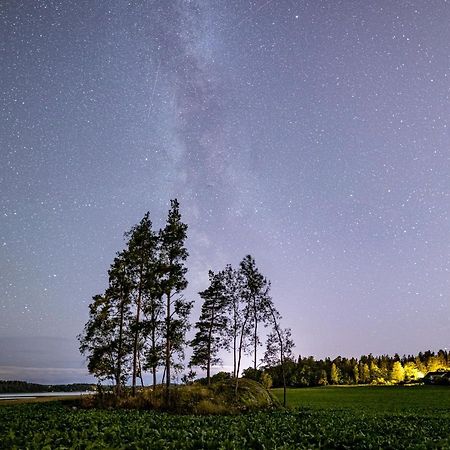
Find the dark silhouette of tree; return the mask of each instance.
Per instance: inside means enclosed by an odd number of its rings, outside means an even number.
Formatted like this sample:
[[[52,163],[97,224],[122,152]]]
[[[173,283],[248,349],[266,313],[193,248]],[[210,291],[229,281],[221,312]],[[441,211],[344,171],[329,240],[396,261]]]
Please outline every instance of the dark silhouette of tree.
[[[109,276],[109,287],[107,290],[106,295],[110,302],[116,305],[116,321],[118,322],[117,355],[116,392],[120,396],[122,386],[125,382],[125,378],[123,370],[123,365],[127,360],[131,346],[130,334],[128,328],[130,321],[130,294],[132,287],[131,281],[127,269],[126,260],[124,252],[119,252],[108,272]]]
[[[128,367],[129,347],[123,337],[120,341],[120,321],[118,312],[115,303],[106,295],[95,295],[89,307],[89,319],[84,328],[83,332],[79,335],[80,347],[80,352],[87,357],[88,367],[89,372],[101,381],[111,380],[116,386],[116,392],[120,394],[120,386],[123,385],[128,375],[127,370]]]
[[[129,374],[131,343],[129,328],[131,313],[131,300],[130,296],[131,284],[129,276],[127,272],[125,256],[123,252],[117,255],[108,272],[109,276],[109,285],[104,294],[94,296],[92,302],[89,306],[89,319],[85,326],[83,331],[78,337],[80,344],[80,352],[87,357],[89,371],[100,380],[110,380],[114,382],[116,387],[116,393],[120,396],[121,390]]]
[[[193,303],[186,300],[180,294],[186,288],[188,283],[185,276],[187,271],[185,264],[188,254],[184,244],[187,236],[187,225],[182,222],[178,201],[175,199],[171,201],[171,206],[165,227],[160,232],[160,239],[161,245],[160,256],[161,288],[165,296],[165,326],[164,330],[165,348],[165,378],[167,390],[167,401],[169,397],[169,392],[171,377],[172,358],[175,353],[182,357],[186,343],[185,335],[190,325],[188,319]]]
[[[231,348],[233,355],[233,378],[238,378],[238,358],[240,337],[243,332],[245,337],[249,333],[250,329],[249,327],[243,327],[243,322],[245,311],[241,297],[243,280],[240,272],[233,269],[231,265],[227,265],[225,269],[221,272],[222,280],[223,293],[226,298],[226,302],[228,310],[229,326],[227,329],[227,336],[226,340],[228,347],[226,348]]]
[[[218,350],[229,347],[226,338],[225,340],[228,323],[227,311],[228,303],[228,298],[225,294],[223,279],[223,273],[214,274],[211,270],[209,273],[210,286],[199,294],[203,301],[200,318],[195,325],[197,331],[194,338],[190,343],[193,348],[193,352],[190,363],[191,366],[198,366],[206,370],[207,385],[210,385],[211,369],[211,364],[217,364],[222,361],[218,356]]]
[[[110,305],[106,296],[102,295],[95,295],[89,307],[89,319],[84,328],[83,332],[79,335],[80,347],[80,352],[87,357],[88,367],[89,372],[101,381],[108,380],[114,381],[117,373],[117,368],[113,352],[113,342],[111,338],[113,337],[115,325],[110,313]]]
[[[118,393],[131,371],[132,393],[136,393],[136,378],[142,376],[142,369],[152,371],[154,387],[156,383],[156,374],[158,367],[164,363],[167,387],[170,383],[172,359],[174,355],[182,356],[186,345],[185,334],[190,325],[188,319],[192,304],[179,295],[187,285],[185,275],[187,270],[184,263],[188,255],[184,245],[186,235],[187,225],[182,223],[177,200],[172,200],[166,226],[157,234],[153,232],[149,213],[125,235],[128,239],[126,249],[117,256],[109,271],[110,283],[104,295],[95,296],[90,306],[90,315],[83,332],[79,337],[80,343],[80,351],[88,357],[88,369],[100,379],[115,379]],[[145,356],[145,363],[141,366],[141,356]]]
[[[266,365],[280,365],[281,367],[283,384],[283,406],[286,406],[286,389],[287,387],[285,369],[285,360],[293,358],[292,350],[295,344],[293,342],[290,329],[280,329],[280,323],[281,316],[271,304],[269,310],[271,322],[273,327],[267,338],[266,349],[263,360]]]
[[[266,325],[269,321],[270,317],[270,310],[272,303],[269,293],[270,288],[270,284],[266,279],[259,271],[253,258],[249,254],[240,262],[240,271],[242,278],[242,286],[241,297],[245,305],[247,319],[253,330],[250,338],[253,351],[254,369],[257,370],[257,348],[260,343],[258,332],[258,326],[262,324]]]
[[[144,362],[143,366],[144,370],[150,370],[152,375],[152,385],[155,390],[157,383],[157,374],[158,368],[164,364],[164,311],[163,294],[161,290],[161,286],[158,279],[158,271],[155,275],[156,281],[150,288],[150,295],[148,300],[145,304],[143,310],[145,317],[143,324],[143,332],[146,338],[146,343],[144,351]]]
[[[148,211],[141,221],[129,231],[126,235],[129,239],[127,245],[126,255],[128,264],[128,269],[132,282],[132,294],[134,302],[135,312],[134,319],[132,322],[132,331],[134,336],[133,343],[132,384],[132,392],[135,396],[136,388],[136,379],[138,375],[142,377],[142,371],[140,363],[140,354],[144,346],[146,338],[144,332],[147,331],[142,320],[143,311],[147,308],[147,304],[152,298],[152,287],[155,282],[158,237],[153,231],[151,222]]]

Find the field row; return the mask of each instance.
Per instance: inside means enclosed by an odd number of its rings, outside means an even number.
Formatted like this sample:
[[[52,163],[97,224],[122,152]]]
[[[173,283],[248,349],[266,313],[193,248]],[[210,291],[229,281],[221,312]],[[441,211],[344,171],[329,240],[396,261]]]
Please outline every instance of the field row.
[[[439,411],[434,414],[403,413],[374,415],[348,410],[306,410],[261,412],[236,416],[181,416],[145,411],[120,410],[116,411],[83,410],[75,409],[56,403],[28,404],[0,407],[0,448],[54,449],[59,448],[90,449],[112,448],[137,449],[277,449],[331,447],[336,448],[450,448],[450,422],[448,414]]]

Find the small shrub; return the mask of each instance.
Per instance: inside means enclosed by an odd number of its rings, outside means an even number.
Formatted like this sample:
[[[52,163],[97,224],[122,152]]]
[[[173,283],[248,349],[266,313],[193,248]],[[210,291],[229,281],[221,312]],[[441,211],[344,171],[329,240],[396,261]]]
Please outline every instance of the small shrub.
[[[249,367],[249,368],[243,370],[243,372],[242,377],[247,379],[254,380],[254,381],[261,382],[262,370],[251,368],[253,367]]]
[[[235,380],[230,379],[225,381],[207,386],[196,384],[172,387],[170,391],[169,400],[167,400],[167,392],[163,386],[159,386],[154,390],[150,388],[138,389],[136,396],[132,396],[130,392],[126,390],[119,398],[113,395],[91,396],[82,399],[80,406],[85,409],[95,408],[104,409],[110,409],[114,408],[164,411],[181,414],[233,414],[243,411],[253,411],[271,408],[279,405],[278,400],[262,385],[252,380],[240,378],[237,396],[235,390]]]
[[[228,411],[226,405],[216,403],[213,399],[202,399],[195,407],[195,413],[202,415],[209,415],[226,414]]]
[[[261,383],[266,389],[270,389],[272,386],[272,378],[269,373],[265,372],[263,372],[261,376]]]
[[[211,383],[218,383],[227,381],[231,379],[231,374],[227,372],[221,371],[211,377]]]

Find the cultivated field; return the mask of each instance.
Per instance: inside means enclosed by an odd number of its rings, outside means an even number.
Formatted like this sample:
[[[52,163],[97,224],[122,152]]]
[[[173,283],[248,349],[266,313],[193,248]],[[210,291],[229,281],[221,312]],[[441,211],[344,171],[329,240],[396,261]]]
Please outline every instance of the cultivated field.
[[[271,411],[231,416],[184,416],[144,411],[85,410],[73,409],[63,403],[22,404],[11,406],[0,406],[0,448],[52,449],[57,448],[198,449],[290,449],[323,447],[328,448],[450,448],[450,389],[441,387],[343,387],[290,390],[288,396],[289,403],[294,409],[287,411]],[[277,390],[276,395],[283,394]]]

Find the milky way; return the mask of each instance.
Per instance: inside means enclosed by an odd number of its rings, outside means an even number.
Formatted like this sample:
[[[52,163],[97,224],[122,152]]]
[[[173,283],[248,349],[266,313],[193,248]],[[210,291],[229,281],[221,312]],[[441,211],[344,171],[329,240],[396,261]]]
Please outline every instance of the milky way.
[[[86,373],[75,339],[86,323],[90,298],[105,289],[109,264],[124,244],[123,234],[149,210],[156,229],[163,225],[171,198],[178,197],[184,221],[189,224],[189,288],[185,295],[197,301],[192,320],[197,318],[200,302],[197,292],[207,286],[207,269],[219,270],[229,263],[236,265],[249,252],[272,283],[273,298],[296,339],[296,354],[325,356],[415,352],[449,347],[450,293],[450,43],[450,7],[446,1],[213,1],[2,1],[0,7],[0,153],[0,377],[52,381],[81,381]]]

